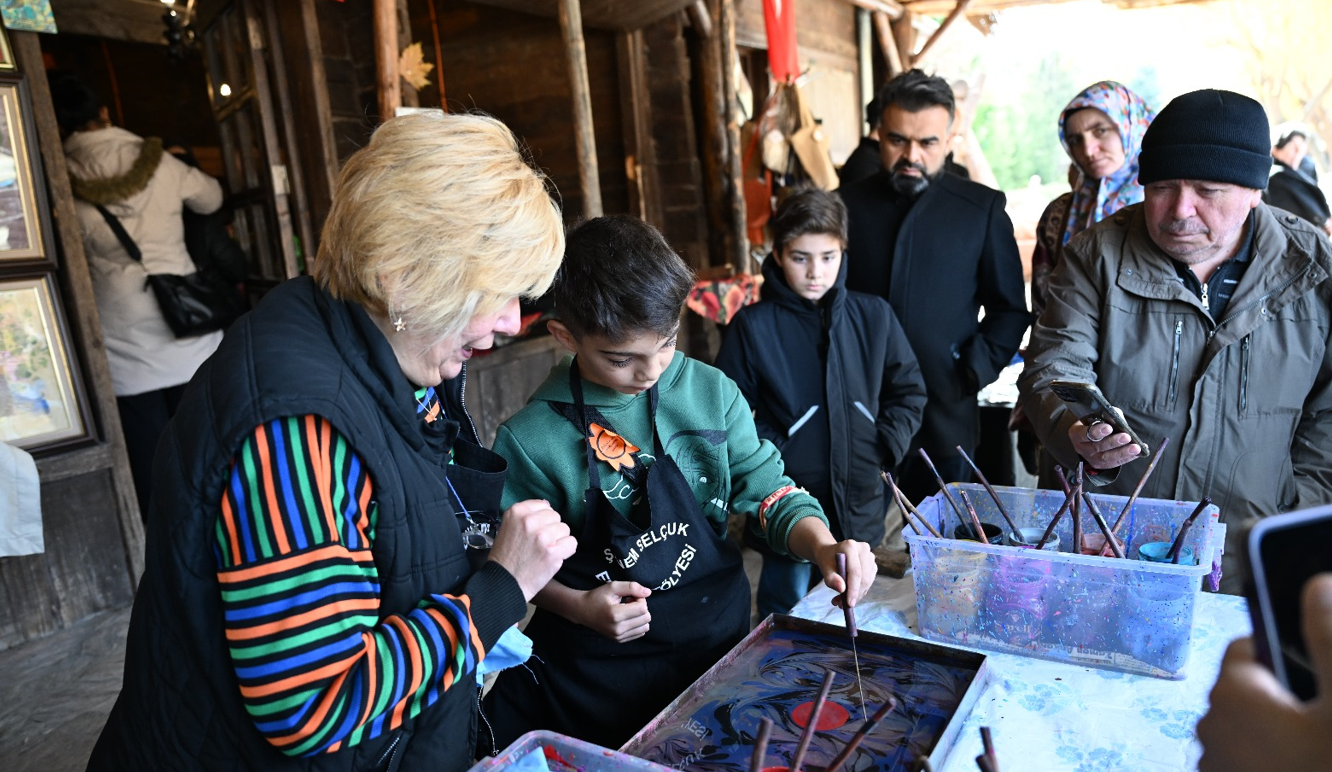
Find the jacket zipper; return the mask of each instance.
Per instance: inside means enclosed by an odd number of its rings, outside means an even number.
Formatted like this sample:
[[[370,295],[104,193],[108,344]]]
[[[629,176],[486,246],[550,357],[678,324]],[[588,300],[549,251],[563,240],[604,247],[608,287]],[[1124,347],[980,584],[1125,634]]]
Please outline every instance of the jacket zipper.
[[[1177,395],[1177,383],[1181,345],[1182,331],[1182,319],[1177,319],[1175,328],[1168,394],[1168,404],[1172,405],[1175,403]]]
[[[1201,289],[1200,298],[1203,309],[1210,312],[1208,285],[1207,281],[1201,284]]]
[[[401,734],[398,734],[373,767],[376,770],[389,770],[393,768],[393,761],[396,759],[398,748],[402,738]]]
[[[461,379],[460,402],[463,414],[472,433],[472,438],[477,445],[480,445],[479,434],[473,421],[467,409],[465,397],[467,373],[467,363],[463,361],[460,375]]]
[[[1239,396],[1239,410],[1242,415],[1246,413],[1247,409],[1247,385],[1249,374],[1251,349],[1251,341],[1252,333],[1244,337],[1241,343],[1241,356],[1240,373]]]

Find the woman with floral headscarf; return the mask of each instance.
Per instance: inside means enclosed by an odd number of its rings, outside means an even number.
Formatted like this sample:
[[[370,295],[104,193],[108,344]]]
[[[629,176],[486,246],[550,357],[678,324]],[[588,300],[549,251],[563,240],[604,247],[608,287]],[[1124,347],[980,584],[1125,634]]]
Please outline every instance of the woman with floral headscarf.
[[[1059,122],[1060,139],[1077,172],[1072,191],[1059,197],[1046,208],[1036,228],[1037,241],[1032,260],[1032,305],[1034,316],[1038,318],[1046,303],[1046,284],[1064,246],[1072,237],[1124,207],[1143,201],[1143,188],[1137,183],[1138,159],[1143,135],[1155,114],[1145,102],[1122,84],[1112,81],[1101,81],[1083,90],[1062,111]]]

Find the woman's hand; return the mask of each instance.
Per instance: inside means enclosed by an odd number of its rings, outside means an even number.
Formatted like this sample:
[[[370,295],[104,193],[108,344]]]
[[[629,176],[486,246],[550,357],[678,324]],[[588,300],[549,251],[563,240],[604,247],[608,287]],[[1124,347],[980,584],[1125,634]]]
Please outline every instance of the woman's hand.
[[[607,638],[623,643],[639,638],[648,632],[651,619],[646,599],[651,593],[650,589],[636,582],[614,581],[582,593],[579,603],[578,622]]]
[[[1246,638],[1233,642],[1225,654],[1218,679],[1210,695],[1210,707],[1195,729],[1204,751],[1199,763],[1199,772],[1309,772],[1326,769],[1332,754],[1332,575],[1322,574],[1309,581],[1302,594],[1304,637],[1320,696],[1305,704],[1283,686],[1267,668],[1255,659],[1253,640]]]
[[[871,548],[867,543],[850,540],[822,545],[816,550],[815,561],[822,572],[825,584],[839,595],[833,599],[834,605],[841,606],[845,603],[852,607],[868,592],[877,574],[878,569]],[[846,576],[844,580],[837,570],[837,557],[838,553],[846,555]]]
[[[556,575],[564,560],[575,554],[577,544],[568,527],[545,500],[527,500],[515,504],[504,513],[489,559],[503,566],[517,581],[528,602]]]
[[[1140,448],[1134,444],[1130,435],[1126,433],[1114,433],[1112,425],[1103,421],[1095,420],[1090,426],[1079,421],[1069,427],[1068,436],[1076,453],[1094,469],[1103,470],[1115,469],[1140,456]]]

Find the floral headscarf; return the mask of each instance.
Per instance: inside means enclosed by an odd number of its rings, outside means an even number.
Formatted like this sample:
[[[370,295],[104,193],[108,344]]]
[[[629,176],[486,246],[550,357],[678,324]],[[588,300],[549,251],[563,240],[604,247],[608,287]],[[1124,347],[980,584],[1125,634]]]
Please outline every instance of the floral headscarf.
[[[1143,188],[1138,182],[1138,162],[1143,135],[1156,114],[1144,101],[1119,82],[1103,81],[1090,86],[1072,100],[1059,116],[1059,137],[1067,153],[1069,148],[1063,131],[1069,113],[1085,108],[1095,108],[1106,114],[1115,125],[1121,138],[1125,162],[1121,168],[1105,178],[1093,179],[1082,174],[1067,215],[1061,244],[1066,244],[1073,236],[1126,206],[1143,201]]]

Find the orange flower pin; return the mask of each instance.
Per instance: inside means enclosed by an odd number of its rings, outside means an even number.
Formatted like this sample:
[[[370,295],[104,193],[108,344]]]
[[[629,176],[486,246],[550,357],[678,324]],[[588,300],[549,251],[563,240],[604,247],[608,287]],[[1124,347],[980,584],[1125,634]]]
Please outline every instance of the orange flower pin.
[[[631,469],[635,467],[635,459],[631,454],[638,452],[639,448],[635,446],[617,434],[593,422],[590,426],[591,433],[588,438],[588,442],[592,447],[598,459],[607,463],[616,471],[624,469]]]

